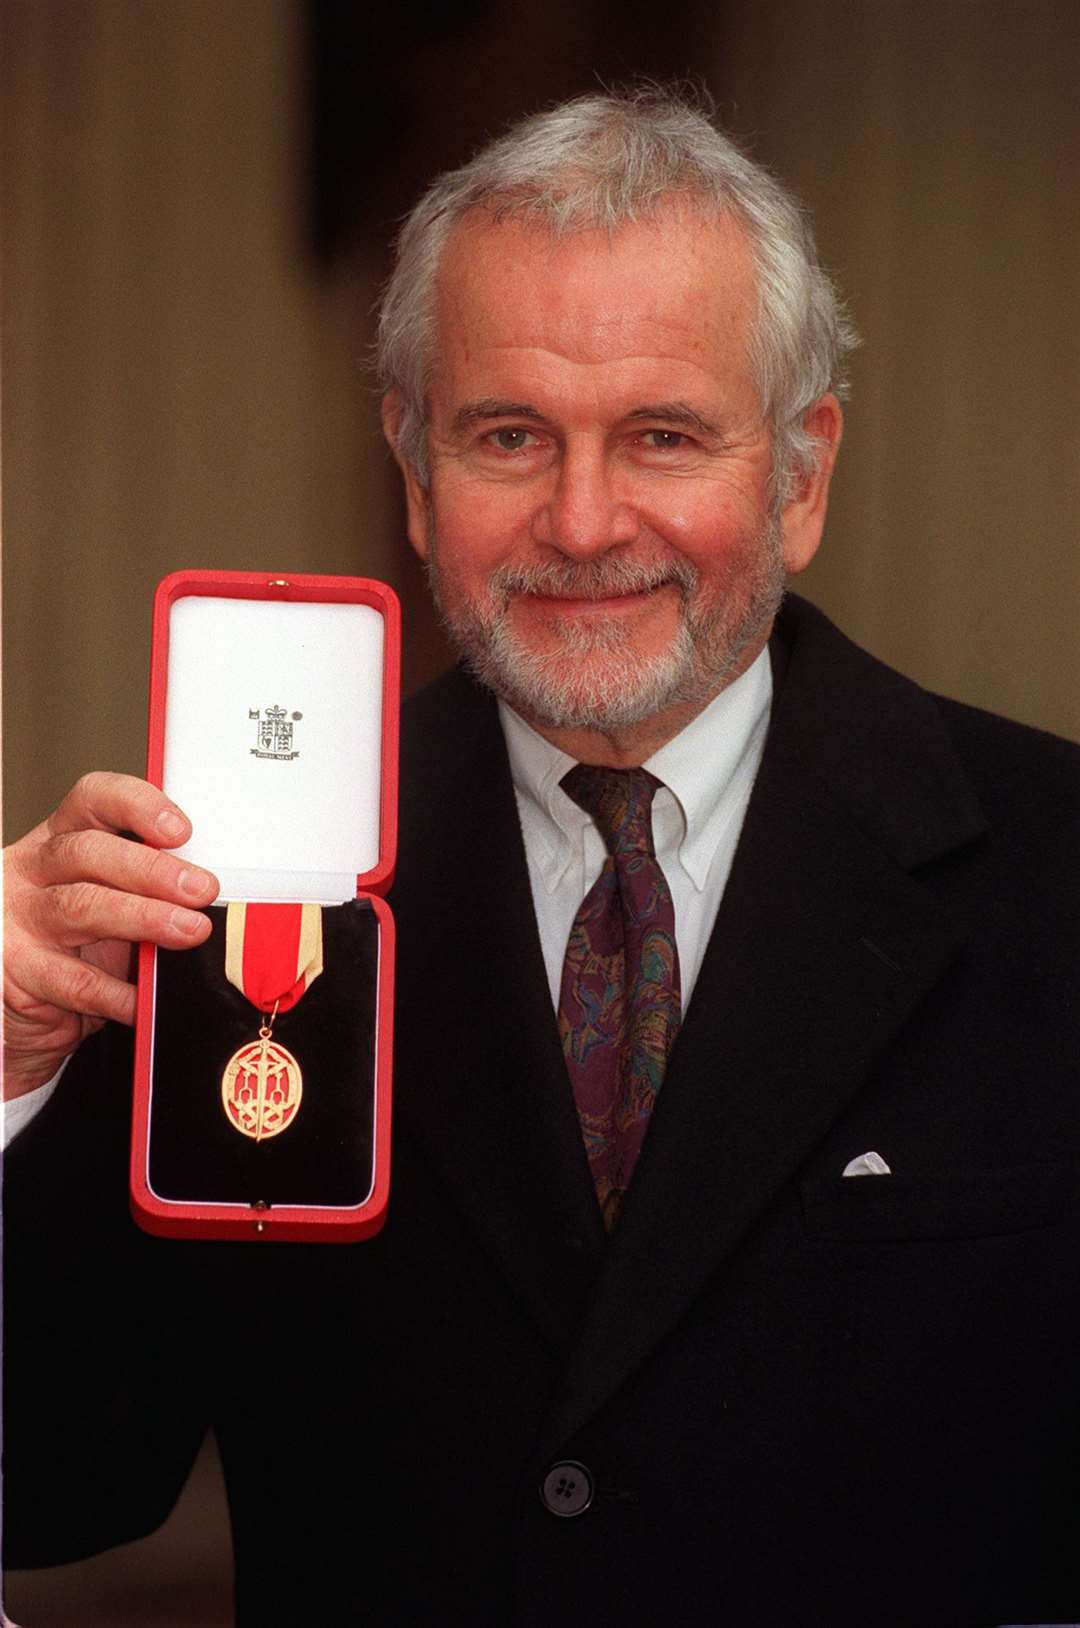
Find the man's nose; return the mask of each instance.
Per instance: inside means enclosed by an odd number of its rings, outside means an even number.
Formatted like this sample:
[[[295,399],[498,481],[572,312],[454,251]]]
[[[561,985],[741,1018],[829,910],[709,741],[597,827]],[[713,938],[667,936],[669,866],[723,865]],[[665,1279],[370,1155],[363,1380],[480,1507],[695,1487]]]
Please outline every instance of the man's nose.
[[[637,511],[624,492],[618,489],[618,476],[609,466],[602,451],[590,449],[567,449],[558,467],[555,485],[534,516],[532,528],[534,539],[572,557],[585,558],[637,539],[640,527]]]

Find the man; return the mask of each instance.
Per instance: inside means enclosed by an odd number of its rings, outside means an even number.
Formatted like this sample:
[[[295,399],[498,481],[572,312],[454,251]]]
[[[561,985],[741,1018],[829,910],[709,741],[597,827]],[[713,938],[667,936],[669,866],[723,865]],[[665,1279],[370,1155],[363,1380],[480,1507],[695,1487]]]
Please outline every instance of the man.
[[[198,1246],[141,1237],[125,1215],[127,942],[196,943],[216,884],[167,855],[189,826],[158,791],[122,777],[90,777],[9,856],[10,1085],[39,1088],[101,1017],[121,1020],[83,1046],[9,1160],[9,1525],[13,1564],[49,1563],[145,1532],[166,1514],[208,1422],[217,1430],[230,1491],[241,1623],[898,1625],[1068,1621],[1079,1613],[1080,1091],[1076,1090],[1076,749],[926,694],[861,653],[783,586],[817,549],[842,422],[836,392],[850,333],[796,209],[780,188],[681,102],[594,97],[527,122],[431,189],[405,227],[381,322],[387,432],[406,481],[410,536],[468,666],[413,702],[404,733],[394,1190],[385,1233],[356,1248]]]

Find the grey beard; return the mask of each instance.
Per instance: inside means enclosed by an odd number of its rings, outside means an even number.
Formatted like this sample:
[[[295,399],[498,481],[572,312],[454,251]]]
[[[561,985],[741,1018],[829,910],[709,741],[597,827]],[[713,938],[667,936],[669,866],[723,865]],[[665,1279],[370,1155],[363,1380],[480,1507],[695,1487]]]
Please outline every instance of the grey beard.
[[[734,593],[721,591],[717,604],[693,610],[699,572],[681,557],[644,565],[613,556],[580,563],[561,559],[533,567],[507,566],[493,573],[486,605],[448,611],[439,571],[437,537],[430,538],[428,573],[433,595],[452,642],[477,679],[522,714],[550,728],[609,731],[630,728],[677,704],[703,705],[726,684],[748,645],[771,625],[783,595],[784,579],[779,524],[771,520],[763,529],[750,580],[733,578]],[[556,623],[557,648],[541,654],[524,646],[510,625],[506,612],[515,593],[598,599],[612,595],[652,591],[669,583],[681,589],[681,609],[677,635],[667,650],[644,660],[634,652],[632,632],[618,619],[586,624],[567,618]]]

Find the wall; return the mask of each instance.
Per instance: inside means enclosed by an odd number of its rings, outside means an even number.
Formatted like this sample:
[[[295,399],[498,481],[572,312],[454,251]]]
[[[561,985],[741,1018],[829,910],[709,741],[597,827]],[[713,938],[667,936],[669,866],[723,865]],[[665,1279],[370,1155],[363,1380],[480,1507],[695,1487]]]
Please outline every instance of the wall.
[[[863,643],[933,688],[1080,739],[1080,691],[1076,663],[1080,621],[1080,221],[1075,180],[1080,170],[1080,10],[1069,0],[770,0],[728,8],[728,36],[714,80],[727,117],[812,205],[824,256],[848,293],[862,335],[827,544],[804,580],[805,588]]]

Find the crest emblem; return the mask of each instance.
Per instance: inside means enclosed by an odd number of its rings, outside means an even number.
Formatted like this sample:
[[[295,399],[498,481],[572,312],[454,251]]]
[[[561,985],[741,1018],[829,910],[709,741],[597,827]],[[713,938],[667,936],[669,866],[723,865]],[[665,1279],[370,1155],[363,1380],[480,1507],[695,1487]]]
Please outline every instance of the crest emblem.
[[[248,718],[256,723],[256,745],[250,748],[251,754],[261,758],[289,761],[299,756],[299,749],[294,747],[294,726],[304,715],[298,711],[288,712],[286,708],[275,704],[262,709],[249,709]]]

